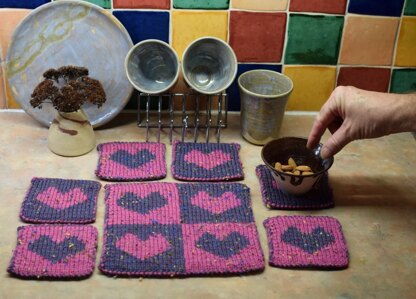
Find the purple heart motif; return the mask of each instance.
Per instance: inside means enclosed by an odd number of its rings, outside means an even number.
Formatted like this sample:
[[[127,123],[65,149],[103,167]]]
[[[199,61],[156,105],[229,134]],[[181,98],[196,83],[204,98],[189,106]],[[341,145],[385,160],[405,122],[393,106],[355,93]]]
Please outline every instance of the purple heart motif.
[[[321,227],[317,227],[310,233],[303,233],[298,230],[299,229],[291,225],[281,236],[281,240],[290,245],[295,246],[311,254],[318,251],[323,248],[335,242],[335,237],[330,233],[326,231]]]
[[[55,242],[48,236],[43,235],[36,240],[28,244],[28,249],[33,252],[39,255],[48,260],[54,264],[58,263],[64,260],[69,256],[73,256],[79,252],[83,251],[85,247],[85,243],[81,241],[76,237],[70,237],[61,242]]]
[[[200,248],[215,255],[223,257],[227,259],[237,254],[246,247],[250,244],[249,240],[244,236],[237,232],[233,232],[223,239],[219,240],[216,236],[210,233],[206,232],[198,239],[196,243],[196,247]]]
[[[155,159],[155,155],[148,150],[144,149],[137,152],[138,153],[132,154],[125,150],[119,150],[111,154],[110,159],[115,162],[127,167],[131,169],[135,169],[140,167],[145,164]]]
[[[131,192],[127,192],[121,197],[117,201],[117,205],[123,208],[142,214],[147,214],[153,210],[156,210],[168,204],[168,202],[166,198],[162,196],[159,192],[151,192],[148,196],[141,198],[135,194]]]

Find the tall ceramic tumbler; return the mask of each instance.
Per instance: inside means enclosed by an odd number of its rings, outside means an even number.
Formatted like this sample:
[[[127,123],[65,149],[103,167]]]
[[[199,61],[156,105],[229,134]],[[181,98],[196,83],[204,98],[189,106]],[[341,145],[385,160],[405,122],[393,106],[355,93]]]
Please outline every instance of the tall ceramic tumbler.
[[[251,143],[259,145],[263,145],[270,141],[279,137],[280,130],[284,116],[286,106],[293,88],[293,83],[290,78],[280,73],[268,70],[263,70],[259,69],[246,72],[241,75],[238,79],[238,83],[240,92],[241,106],[241,124],[242,136]]]

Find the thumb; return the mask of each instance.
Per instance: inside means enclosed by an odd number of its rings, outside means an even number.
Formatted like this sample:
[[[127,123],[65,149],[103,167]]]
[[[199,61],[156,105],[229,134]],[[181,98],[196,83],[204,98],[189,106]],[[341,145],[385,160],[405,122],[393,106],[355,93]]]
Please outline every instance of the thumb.
[[[330,157],[336,154],[351,141],[347,136],[348,136],[346,133],[345,126],[341,126],[324,144],[320,152],[321,158],[325,159]]]

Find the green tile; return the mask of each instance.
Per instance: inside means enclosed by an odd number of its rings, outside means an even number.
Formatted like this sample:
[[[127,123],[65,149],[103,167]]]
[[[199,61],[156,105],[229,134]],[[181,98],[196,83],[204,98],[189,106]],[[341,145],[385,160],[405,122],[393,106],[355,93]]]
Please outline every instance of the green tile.
[[[416,15],[416,0],[407,0],[406,3],[406,5],[404,11],[404,15]]]
[[[343,26],[344,22],[344,17],[336,16],[324,16],[291,14],[289,19],[288,34],[288,40],[285,55],[285,64],[323,64],[336,65],[337,63]]]
[[[174,8],[187,9],[228,9],[229,7],[229,0],[177,0],[173,0],[173,6]]]
[[[395,69],[393,71],[390,89],[390,92],[395,93],[399,93],[416,92],[416,69]]]
[[[111,0],[82,0],[86,2],[87,2],[100,6],[104,8],[109,9],[111,8]],[[56,0],[54,1],[58,1],[60,0]]]

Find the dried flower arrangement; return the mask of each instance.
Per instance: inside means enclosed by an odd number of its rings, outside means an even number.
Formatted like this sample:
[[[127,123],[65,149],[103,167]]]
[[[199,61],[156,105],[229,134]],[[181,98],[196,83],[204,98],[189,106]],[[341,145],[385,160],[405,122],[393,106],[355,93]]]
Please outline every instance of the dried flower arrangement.
[[[35,108],[42,108],[42,104],[51,102],[55,109],[61,112],[73,112],[79,110],[84,103],[89,102],[100,107],[106,100],[106,95],[101,83],[97,80],[88,77],[89,73],[88,69],[84,67],[72,66],[64,66],[57,69],[49,69],[43,74],[44,80],[36,86],[31,96],[30,104]]]

